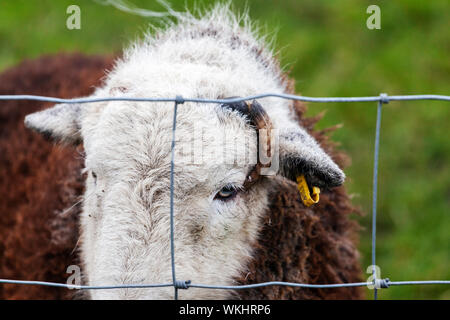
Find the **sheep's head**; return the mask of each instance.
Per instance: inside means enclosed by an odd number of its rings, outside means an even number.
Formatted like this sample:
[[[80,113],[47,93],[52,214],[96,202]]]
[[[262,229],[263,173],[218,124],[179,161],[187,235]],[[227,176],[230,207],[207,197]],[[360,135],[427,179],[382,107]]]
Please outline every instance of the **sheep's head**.
[[[177,278],[203,284],[230,285],[244,271],[252,253],[252,244],[258,240],[262,217],[267,209],[268,195],[275,179],[282,177],[295,181],[296,177],[303,174],[311,186],[331,187],[343,184],[344,174],[308,133],[299,126],[291,114],[289,101],[270,98],[245,103],[209,104],[187,102],[178,106],[174,163],[174,241]],[[170,247],[170,180],[172,127],[174,103],[155,102],[110,101],[84,104],[62,104],[28,116],[25,121],[26,125],[53,139],[71,143],[83,143],[86,155],[85,164],[87,176],[81,225],[81,254],[86,284],[97,285],[168,283],[172,282]],[[243,40],[232,47],[224,41],[218,43],[216,38],[199,38],[201,45],[192,44],[193,36],[185,39],[177,33],[177,51],[170,39],[152,49],[138,50],[124,58],[108,76],[104,86],[95,92],[95,96],[172,97],[179,93],[185,97],[218,98],[249,95],[262,92],[281,92],[285,91],[274,68],[262,62],[271,60],[256,59],[250,45]],[[89,294],[94,298],[173,298],[173,288],[94,290]],[[180,298],[226,298],[229,293],[223,290],[192,289],[180,291]],[[270,160],[261,161],[264,152]],[[221,36],[228,37],[228,32],[221,32]]]

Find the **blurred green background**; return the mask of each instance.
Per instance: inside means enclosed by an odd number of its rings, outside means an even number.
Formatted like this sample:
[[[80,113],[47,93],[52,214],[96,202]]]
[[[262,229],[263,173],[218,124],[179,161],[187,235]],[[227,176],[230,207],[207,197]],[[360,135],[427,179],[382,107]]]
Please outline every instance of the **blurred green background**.
[[[252,17],[276,35],[276,49],[280,51],[281,62],[296,80],[296,92],[309,96],[354,96],[377,95],[382,92],[390,94],[450,94],[450,2],[446,0],[425,1],[421,0],[375,1],[347,0],[342,1],[308,0],[252,0],[247,2]],[[450,141],[449,137],[450,103],[441,101],[417,101],[413,102],[392,102],[383,108],[380,160],[379,189],[379,211],[377,249],[377,263],[381,268],[381,275],[392,280],[421,280],[450,279]],[[27,0],[2,0],[0,4],[0,71],[27,59],[47,53],[79,51],[89,53],[119,53],[122,47],[138,37],[146,30],[148,19],[122,12],[110,6],[103,6],[94,1],[52,0],[33,1]],[[310,104],[309,115],[326,110],[326,116],[319,124],[320,129],[342,123],[344,127],[334,133],[333,137],[352,158],[352,165],[345,170],[348,176],[347,186],[356,204],[361,206],[366,216],[358,217],[363,227],[360,246],[364,268],[370,265],[370,247],[372,174],[376,103],[343,103],[339,104]],[[392,287],[379,293],[380,299],[450,299],[450,285],[432,286],[408,286]],[[67,30],[66,25],[66,7],[77,3],[81,9],[81,30]],[[381,30],[369,30],[366,26],[366,9],[372,3],[381,7]],[[156,1],[132,0],[133,4],[143,8],[165,11]],[[186,2],[190,9],[195,1],[171,0],[174,9],[182,10]],[[236,10],[241,10],[247,4],[243,1],[233,1]],[[212,2],[197,0],[200,5]],[[368,299],[373,295],[368,289]]]

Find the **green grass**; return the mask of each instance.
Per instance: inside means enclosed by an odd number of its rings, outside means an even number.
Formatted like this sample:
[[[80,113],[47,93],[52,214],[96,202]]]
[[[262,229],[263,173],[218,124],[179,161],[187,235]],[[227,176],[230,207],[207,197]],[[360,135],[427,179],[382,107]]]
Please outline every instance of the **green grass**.
[[[374,95],[384,92],[391,94],[450,94],[450,4],[447,0],[425,1],[371,1],[349,0],[342,1],[294,0],[275,1],[267,0],[251,0],[249,4],[251,16],[267,26],[267,30],[277,30],[276,48],[281,50],[280,58],[295,79],[298,92],[310,96],[351,96]],[[397,280],[419,280],[450,279],[450,141],[448,137],[448,126],[450,122],[450,104],[439,101],[417,101],[413,102],[392,102],[384,107],[382,125],[379,186],[379,213],[377,247],[377,263],[381,268],[382,276]],[[24,59],[61,51],[79,51],[89,53],[115,53],[146,29],[147,20],[91,1],[49,1],[10,0],[0,2],[0,70],[13,65]],[[367,215],[358,218],[365,229],[362,233],[360,248],[364,267],[370,265],[370,216],[372,181],[372,168],[376,107],[375,103],[310,104],[310,115],[327,110],[326,117],[318,124],[321,128],[340,123],[344,126],[332,136],[352,158],[352,165],[345,170],[348,176],[347,186],[355,201]],[[381,291],[380,299],[450,299],[450,286],[400,286]],[[66,7],[73,3],[79,4],[82,12],[82,30],[66,30]],[[381,8],[381,30],[367,30],[365,22],[368,16],[365,12],[368,5],[376,2]],[[164,10],[154,2],[133,0],[138,6],[151,9]],[[185,1],[173,1],[174,9],[181,10]],[[243,1],[235,1],[237,8],[243,8]]]

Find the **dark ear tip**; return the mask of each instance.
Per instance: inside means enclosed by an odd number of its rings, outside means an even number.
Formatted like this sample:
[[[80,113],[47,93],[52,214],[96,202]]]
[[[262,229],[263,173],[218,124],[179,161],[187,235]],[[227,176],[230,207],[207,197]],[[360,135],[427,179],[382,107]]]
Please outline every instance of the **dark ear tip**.
[[[303,174],[310,185],[326,189],[341,186],[345,181],[345,173],[335,164],[331,162],[326,165],[319,165],[316,163],[292,156],[289,156],[284,158],[283,164],[280,171],[281,175],[295,182],[297,177]]]
[[[336,171],[332,172],[328,171],[323,172],[311,172],[305,176],[312,187],[314,186],[325,189],[329,189],[343,185],[345,181],[345,174],[341,171]]]
[[[315,178],[319,178],[318,185],[320,187],[327,188],[331,188],[340,186],[345,182],[345,178],[346,178],[345,174],[339,167],[335,166],[335,168],[333,165],[333,168],[323,168],[320,170],[315,172]]]
[[[329,187],[337,187],[343,185],[344,182],[346,177],[344,173],[341,169],[337,169],[339,170],[334,172],[330,175],[330,180]]]

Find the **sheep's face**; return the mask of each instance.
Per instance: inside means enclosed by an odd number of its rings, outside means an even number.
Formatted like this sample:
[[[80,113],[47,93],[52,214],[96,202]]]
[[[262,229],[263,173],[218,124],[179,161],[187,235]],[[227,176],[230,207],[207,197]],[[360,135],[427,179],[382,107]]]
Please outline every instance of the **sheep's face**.
[[[86,156],[86,170],[88,174],[82,220],[82,245],[86,279],[89,285],[172,283],[170,247],[170,182],[173,103],[131,103],[113,102],[106,105],[94,126],[90,127],[88,116],[83,127]],[[245,263],[250,255],[251,243],[256,240],[260,217],[264,211],[266,203],[266,190],[256,186],[244,190],[246,178],[256,163],[252,159],[256,150],[256,133],[241,116],[215,105],[199,105],[187,103],[178,107],[175,154],[174,159],[174,240],[176,273],[177,279],[207,284],[231,284],[232,279],[245,269]],[[149,289],[108,290],[90,292],[93,298],[173,298],[173,288],[153,288]],[[180,298],[224,298],[228,292],[194,289],[180,291]]]

